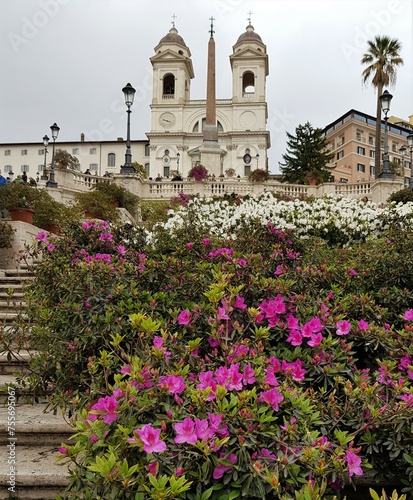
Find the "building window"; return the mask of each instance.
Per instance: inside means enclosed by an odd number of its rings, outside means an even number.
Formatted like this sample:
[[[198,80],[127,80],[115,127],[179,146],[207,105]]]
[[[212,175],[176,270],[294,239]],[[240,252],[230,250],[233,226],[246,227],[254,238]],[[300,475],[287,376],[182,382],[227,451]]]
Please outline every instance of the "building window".
[[[342,149],[341,151],[337,152],[337,160],[340,160],[342,157],[343,159],[344,153]]]
[[[38,155],[44,155],[44,149],[39,149],[38,151]]]
[[[74,155],[78,155],[79,153],[79,149],[77,148],[72,148],[72,154]]]
[[[115,153],[109,153],[108,155],[107,166],[110,167],[115,167],[116,161],[116,157]]]
[[[251,165],[244,165],[244,176],[248,177],[250,175],[251,171]]]
[[[38,172],[43,172],[44,166],[45,165],[42,164],[38,165]]]
[[[150,144],[148,143],[149,144],[145,144],[145,153],[144,151],[145,156],[148,156],[146,157],[150,156]]]
[[[175,79],[174,75],[169,73],[164,76],[163,81],[163,95],[174,95],[175,93]]]
[[[370,145],[374,145],[374,137],[370,135],[368,140],[369,144]]]
[[[356,130],[356,140],[360,142],[365,142],[363,135],[363,132],[358,130],[357,132]]]
[[[370,175],[373,176],[375,175],[375,168],[374,166],[370,166]]]
[[[10,156],[11,154],[11,150],[9,149],[7,150],[5,150],[4,153],[5,156]]]
[[[357,154],[361,155],[365,155],[365,148],[360,146],[358,146],[357,149]]]
[[[344,178],[340,178],[340,181],[338,182],[343,183],[348,183],[348,179]]]
[[[344,135],[340,137],[337,144],[337,147],[342,146],[344,143]]]
[[[392,151],[397,153],[399,148],[398,149],[398,144],[393,142],[392,147]]]
[[[12,172],[12,166],[10,165],[5,165],[4,167],[4,171],[8,173]]]
[[[364,173],[365,171],[365,166],[364,164],[358,163],[357,166],[357,171],[360,172]]]
[[[90,171],[97,171],[98,169],[98,164],[94,163],[90,163],[92,164],[89,164],[89,167]]]
[[[147,163],[144,165],[145,171],[147,176],[149,177],[150,169],[150,165],[151,164]]]
[[[96,154],[97,151],[96,148],[90,148],[89,153],[92,154]]]
[[[23,156],[27,155],[27,149],[22,149],[21,152],[22,157]]]
[[[374,159],[375,157],[375,150],[370,150],[370,158]]]
[[[27,172],[25,173],[29,172],[29,165],[21,165],[21,171],[22,173]]]
[[[170,174],[170,167],[165,165],[164,164],[163,171],[163,175],[165,178],[169,178]]]

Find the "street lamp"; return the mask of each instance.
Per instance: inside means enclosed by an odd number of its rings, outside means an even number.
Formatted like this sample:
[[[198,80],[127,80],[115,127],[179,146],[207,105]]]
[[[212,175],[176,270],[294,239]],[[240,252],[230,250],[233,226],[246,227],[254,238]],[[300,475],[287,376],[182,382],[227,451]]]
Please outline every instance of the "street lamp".
[[[258,169],[259,158],[259,154],[257,152],[256,157],[257,165],[256,169]]]
[[[177,171],[179,175],[179,168],[180,154],[181,153],[177,152]]]
[[[409,147],[410,157],[410,189],[413,190],[413,157],[413,134],[409,134],[406,139]]]
[[[56,123],[54,123],[51,127],[53,143],[52,152],[52,159],[51,164],[50,175],[49,179],[46,184],[47,187],[56,188],[58,187],[58,185],[55,181],[54,165],[55,147],[55,142],[58,136],[60,128],[58,127]]]
[[[131,107],[133,103],[134,99],[135,90],[129,82],[122,90],[124,94],[125,99],[125,103],[127,107],[127,142],[126,147],[125,162],[123,166],[121,166],[120,173],[123,174],[134,174],[135,170],[132,164],[132,156],[130,146],[130,119]]]
[[[379,178],[388,179],[393,179],[393,174],[390,169],[390,166],[388,150],[388,136],[387,119],[387,115],[390,109],[390,103],[393,97],[386,89],[383,94],[379,97],[381,104],[382,110],[385,115],[385,132],[384,143],[383,166],[383,171],[379,174]]]
[[[47,153],[48,152],[47,147],[49,143],[49,138],[46,134],[43,138],[43,143],[45,147],[44,152],[44,162],[43,171],[41,177],[42,180],[46,180],[47,182],[46,169],[47,165],[46,161]]]

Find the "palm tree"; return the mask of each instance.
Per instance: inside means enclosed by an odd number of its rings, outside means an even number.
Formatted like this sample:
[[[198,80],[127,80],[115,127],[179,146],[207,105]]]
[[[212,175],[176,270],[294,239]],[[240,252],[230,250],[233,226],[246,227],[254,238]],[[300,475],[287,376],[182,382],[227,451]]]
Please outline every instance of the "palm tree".
[[[374,41],[368,41],[368,50],[361,59],[361,63],[369,65],[364,70],[362,74],[362,80],[365,85],[370,78],[372,84],[377,90],[376,132],[375,135],[375,177],[378,177],[380,170],[381,148],[381,109],[380,96],[382,95],[384,87],[395,84],[397,75],[397,66],[402,65],[404,60],[400,57],[401,43],[396,39],[392,39],[386,36],[376,36]]]

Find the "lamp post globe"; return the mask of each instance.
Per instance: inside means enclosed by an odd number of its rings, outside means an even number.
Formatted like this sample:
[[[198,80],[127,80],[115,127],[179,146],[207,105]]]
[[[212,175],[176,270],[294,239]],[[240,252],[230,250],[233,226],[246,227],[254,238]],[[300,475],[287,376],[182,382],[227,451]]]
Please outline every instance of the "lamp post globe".
[[[125,102],[127,109],[127,138],[125,158],[125,162],[123,166],[121,166],[120,173],[123,174],[136,174],[135,170],[132,164],[132,157],[130,145],[130,120],[131,106],[133,105],[134,97],[136,91],[129,82],[122,90],[124,94]]]
[[[46,186],[52,188],[57,188],[58,186],[57,182],[55,182],[54,162],[55,150],[55,142],[58,136],[60,129],[56,123],[55,123],[50,127],[51,129],[53,142],[52,149],[52,156],[49,181],[47,181]]]

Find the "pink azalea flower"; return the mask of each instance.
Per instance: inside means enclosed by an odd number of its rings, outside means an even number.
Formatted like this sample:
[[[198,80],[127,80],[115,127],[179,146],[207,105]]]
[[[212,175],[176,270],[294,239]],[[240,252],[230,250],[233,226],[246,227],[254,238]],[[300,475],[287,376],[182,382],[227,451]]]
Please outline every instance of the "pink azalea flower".
[[[211,433],[209,427],[209,421],[206,419],[201,419],[195,418],[195,426],[197,438],[201,440],[205,440],[209,439],[210,436],[211,438]]]
[[[119,245],[119,246],[116,247],[118,252],[122,255],[126,253],[126,250],[124,246]]]
[[[349,321],[345,320],[341,320],[336,323],[337,328],[336,333],[338,335],[345,335],[349,334],[351,327],[351,325]]]
[[[403,318],[406,321],[412,321],[413,319],[413,309],[409,309],[411,310],[408,310],[404,313]]]
[[[348,468],[349,475],[350,477],[354,475],[354,474],[359,476],[363,475],[363,471],[360,466],[361,462],[361,458],[352,452],[347,450],[346,452],[346,456],[345,460],[347,464]]]
[[[358,327],[360,331],[367,331],[369,327],[369,323],[363,320],[359,320],[358,323]]]
[[[302,326],[301,331],[303,336],[306,337],[311,337],[312,334],[321,332],[323,329],[323,325],[321,321],[318,317],[313,317],[313,318]]]
[[[165,376],[161,376],[159,380],[158,387],[169,390],[169,394],[179,394],[183,392],[185,388],[185,381],[183,377],[175,375],[169,375]]]
[[[188,242],[186,245],[187,249],[192,249],[193,245],[193,244],[192,242]]]
[[[191,313],[187,310],[183,310],[178,316],[178,324],[183,325],[190,325],[191,315]]]
[[[218,311],[217,318],[218,322],[220,320],[230,320],[230,318],[226,313],[226,311],[224,307],[218,307]]]
[[[152,424],[145,424],[142,428],[133,430],[139,437],[143,444],[143,448],[146,453],[155,453],[153,452],[161,453],[167,449],[166,443],[162,440],[160,438],[161,429],[156,429],[152,427]],[[133,438],[128,440],[129,442],[133,442]]]
[[[357,272],[353,269],[350,268],[349,271],[348,270],[350,276],[357,276]]]
[[[60,447],[59,450],[58,450],[61,455],[68,455],[68,452],[66,447]]]
[[[287,318],[287,324],[289,329],[292,330],[292,329],[297,330],[299,327],[299,319],[291,315],[290,314]]]
[[[247,304],[246,306],[244,297],[237,295],[235,299],[234,307],[239,309],[242,310],[246,310],[247,308]]]
[[[261,393],[257,399],[257,401],[262,402],[264,402],[270,405],[275,410],[273,411],[278,411],[279,409],[279,403],[280,403],[284,400],[284,396],[280,393],[275,388],[270,390],[261,392]]]
[[[154,347],[159,349],[162,348],[164,340],[163,339],[163,338],[158,336],[154,336],[154,338],[153,343]]]
[[[413,405],[413,394],[409,393],[410,394],[405,394],[399,397],[404,401],[408,407],[412,407]]]
[[[152,461],[154,462],[150,462],[147,466],[148,471],[150,475],[156,476],[156,475],[158,471],[159,465],[157,461]]]
[[[265,369],[266,375],[264,379],[264,384],[266,384],[275,387],[279,386],[279,383],[274,374],[274,367],[272,366],[270,366]]]
[[[299,359],[298,359],[293,362],[289,363],[284,360],[282,362],[282,369],[286,375],[291,375],[292,379],[299,382],[303,381],[306,373],[306,371],[303,367],[303,362]]]
[[[231,454],[227,457],[225,453],[221,453],[220,458],[230,462],[233,465],[224,465],[220,463],[214,470],[213,473],[213,477],[214,479],[218,479],[222,478],[225,473],[226,472],[232,469],[234,464],[237,462],[237,458],[235,454]]]
[[[93,421],[97,419],[99,415],[104,415],[103,421],[108,424],[111,423],[117,419],[117,415],[116,410],[119,404],[114,396],[105,396],[107,397],[100,398],[96,404],[92,406],[91,411],[88,416],[89,420]]]
[[[223,422],[223,418],[224,418],[222,414],[218,414],[208,413],[208,418],[210,425],[210,431],[212,435],[216,434],[221,438],[227,437],[229,435],[227,425]]]
[[[303,337],[301,333],[297,330],[296,330],[292,329],[294,330],[290,330],[290,334],[286,341],[290,343],[294,346],[298,346],[302,344]]]
[[[50,244],[46,247],[49,252],[51,252],[55,249],[55,245],[52,243]]]
[[[82,227],[84,229],[90,229],[92,227],[92,223],[88,220],[87,220],[83,222]]]
[[[182,467],[178,467],[175,471],[175,476],[178,477],[182,476],[184,472],[184,469]]]
[[[311,334],[310,339],[307,343],[308,345],[312,347],[316,347],[321,344],[321,343],[323,339],[322,333],[318,333],[316,334]]]
[[[192,418],[186,417],[182,423],[178,423],[174,424],[174,428],[177,434],[177,435],[174,439],[175,443],[188,443],[195,444],[197,441],[197,435],[195,431],[195,423],[190,419]]]
[[[254,384],[256,380],[254,371],[249,364],[244,367],[243,376],[243,384],[246,385],[250,384]]]
[[[44,231],[39,231],[36,236],[35,239],[42,242],[46,243],[48,237],[48,233]]]

